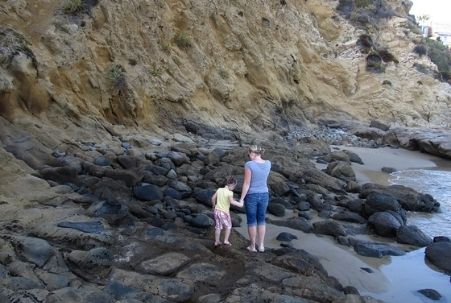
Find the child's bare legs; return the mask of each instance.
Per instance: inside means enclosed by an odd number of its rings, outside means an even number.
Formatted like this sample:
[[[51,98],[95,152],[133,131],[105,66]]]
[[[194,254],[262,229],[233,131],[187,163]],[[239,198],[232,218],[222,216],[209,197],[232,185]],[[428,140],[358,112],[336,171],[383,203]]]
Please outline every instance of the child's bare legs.
[[[215,241],[214,246],[217,246],[221,244],[220,239],[221,229],[216,228],[215,231]]]
[[[231,228],[226,228],[225,231],[224,240],[224,244],[228,245],[232,245],[231,244],[229,241],[229,237],[231,232]]]

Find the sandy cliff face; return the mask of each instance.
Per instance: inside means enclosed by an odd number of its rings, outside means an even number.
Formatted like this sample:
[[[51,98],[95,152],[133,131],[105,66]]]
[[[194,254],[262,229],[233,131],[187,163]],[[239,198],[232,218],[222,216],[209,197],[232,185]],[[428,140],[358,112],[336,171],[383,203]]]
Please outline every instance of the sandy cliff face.
[[[387,2],[396,14],[380,21],[378,27],[357,27],[337,11],[338,1],[218,1],[214,0],[182,1],[171,0],[85,1],[83,9],[75,14],[68,13],[62,1],[2,1],[0,13],[0,46],[1,50],[0,87],[0,112],[10,121],[21,121],[31,114],[60,127],[69,127],[70,121],[82,127],[81,121],[104,121],[114,124],[149,126],[170,125],[182,118],[219,126],[268,129],[313,122],[322,117],[351,116],[365,121],[373,118],[409,125],[444,125],[450,103],[450,86],[412,68],[416,62],[434,68],[428,60],[413,53],[414,42],[420,37],[408,30],[407,6],[398,1]],[[396,58],[396,62],[383,63],[385,72],[367,72],[367,53],[363,53],[357,41],[361,35],[368,35],[378,47],[385,48]]]

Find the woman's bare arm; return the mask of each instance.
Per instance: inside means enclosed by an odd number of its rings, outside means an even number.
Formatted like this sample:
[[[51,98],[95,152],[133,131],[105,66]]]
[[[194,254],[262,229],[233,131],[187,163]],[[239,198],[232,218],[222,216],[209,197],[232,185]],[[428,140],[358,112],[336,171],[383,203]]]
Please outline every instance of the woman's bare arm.
[[[244,197],[245,197],[249,189],[250,185],[251,177],[252,173],[250,169],[249,168],[245,168],[244,171],[244,178],[243,183],[240,200],[240,203],[244,201]]]

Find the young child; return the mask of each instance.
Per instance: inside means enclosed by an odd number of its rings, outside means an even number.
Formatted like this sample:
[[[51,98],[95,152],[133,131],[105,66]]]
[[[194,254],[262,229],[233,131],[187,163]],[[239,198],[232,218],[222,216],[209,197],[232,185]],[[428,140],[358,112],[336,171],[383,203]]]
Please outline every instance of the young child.
[[[243,202],[238,202],[234,200],[233,195],[233,191],[236,186],[237,182],[233,177],[228,177],[225,187],[219,188],[211,198],[212,204],[214,210],[215,226],[215,240],[214,247],[221,245],[220,238],[221,230],[225,228],[224,241],[224,245],[231,245],[229,238],[232,226],[231,219],[229,211],[231,204],[235,205],[239,207],[243,207]]]

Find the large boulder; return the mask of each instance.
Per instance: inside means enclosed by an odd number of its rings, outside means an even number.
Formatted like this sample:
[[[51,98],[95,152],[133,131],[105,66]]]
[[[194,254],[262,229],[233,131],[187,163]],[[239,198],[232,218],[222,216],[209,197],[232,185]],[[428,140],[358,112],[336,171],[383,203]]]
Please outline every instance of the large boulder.
[[[379,243],[361,242],[357,242],[354,246],[354,250],[359,254],[363,256],[373,257],[380,258],[387,255],[399,256],[405,254],[405,252],[399,249],[386,244]]]
[[[410,226],[402,226],[398,229],[396,237],[397,237],[397,242],[422,247],[429,245],[432,241],[430,237],[425,234],[416,226],[408,225]]]
[[[324,221],[318,221],[313,223],[313,229],[314,233],[328,235],[336,237],[341,236],[346,236],[346,232],[344,228],[338,223],[331,220],[326,220]]]
[[[390,210],[393,211],[398,212],[401,210],[401,206],[396,199],[392,196],[388,194],[377,192],[371,192],[366,198],[365,203],[363,207],[364,216],[368,217],[377,212],[382,212]]]
[[[386,237],[395,237],[399,228],[404,224],[401,218],[393,212],[385,211],[387,212],[379,212],[375,213],[369,217],[368,221],[368,225],[372,227],[378,235]]]
[[[163,193],[160,188],[154,185],[150,184],[146,184],[144,185],[137,186],[133,189],[134,195],[135,197],[140,200],[144,201],[161,200],[163,197]]]
[[[281,217],[285,216],[285,208],[282,204],[278,203],[269,203],[268,208],[268,212],[274,215],[274,216]]]
[[[350,164],[346,162],[340,161],[336,161],[338,162],[333,162],[328,165],[325,172],[332,176],[345,181],[355,181],[356,179],[355,174]]]
[[[428,194],[423,194],[418,192],[413,189],[401,185],[397,185],[385,186],[371,183],[363,184],[360,194],[360,198],[365,198],[372,192],[377,192],[386,194],[390,195],[396,199],[399,203],[403,209],[410,211],[433,212],[438,211],[440,207],[440,203],[436,201],[433,197]]]
[[[356,213],[345,210],[340,212],[339,212],[332,215],[332,219],[349,222],[353,223],[357,223],[361,224],[366,223],[366,221],[363,217]]]
[[[268,185],[272,192],[273,192],[278,196],[282,196],[289,192],[290,191],[290,187],[288,185],[288,181],[284,176],[279,173],[275,172],[271,172],[271,173],[268,179]]]
[[[306,219],[301,217],[297,218],[294,218],[286,220],[272,220],[268,219],[267,222],[275,225],[282,226],[302,231],[308,233],[312,232],[313,228],[312,224]]]
[[[451,273],[451,242],[444,241],[446,242],[434,242],[428,245],[425,251],[426,256],[429,261],[436,266],[444,270],[449,273]]]

